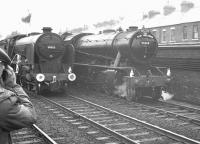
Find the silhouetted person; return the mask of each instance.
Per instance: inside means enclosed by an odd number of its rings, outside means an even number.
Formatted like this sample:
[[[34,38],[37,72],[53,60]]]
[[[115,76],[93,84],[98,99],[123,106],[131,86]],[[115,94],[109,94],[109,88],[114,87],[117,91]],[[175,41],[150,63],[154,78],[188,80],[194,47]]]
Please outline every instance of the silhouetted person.
[[[19,129],[30,126],[36,122],[36,115],[35,110],[31,102],[30,101],[28,96],[24,91],[21,86],[16,83],[16,77],[12,67],[9,66],[10,62],[10,59],[6,53],[1,49],[0,50],[0,144],[11,144],[11,140],[10,133],[11,131]]]

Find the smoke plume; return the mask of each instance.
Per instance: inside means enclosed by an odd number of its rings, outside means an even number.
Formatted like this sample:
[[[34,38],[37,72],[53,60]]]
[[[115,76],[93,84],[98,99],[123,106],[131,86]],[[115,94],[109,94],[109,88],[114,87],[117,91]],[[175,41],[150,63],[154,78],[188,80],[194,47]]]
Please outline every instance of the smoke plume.
[[[151,10],[147,13],[149,14],[143,14],[143,19],[149,18],[150,19],[154,17],[155,16],[160,14],[160,12],[153,10]]]
[[[113,20],[112,18],[112,20],[100,22],[96,24],[92,25],[97,28],[109,26],[113,26],[119,23],[121,21],[117,20]]]
[[[147,14],[143,14],[143,19],[142,17],[143,20],[148,18],[148,15]]]
[[[114,94],[121,97],[126,97],[127,95],[127,90],[126,92],[127,86],[126,82],[125,82],[121,85],[115,86],[115,89]]]
[[[26,16],[21,18],[21,21],[24,23],[30,23],[31,22],[31,18],[32,14],[30,13]]]
[[[84,27],[79,27],[71,30],[72,33],[78,33],[82,32],[86,30],[88,30],[88,26],[86,25],[82,26]]]
[[[166,16],[174,12],[176,8],[172,6],[167,5],[163,7],[164,15]]]
[[[165,101],[168,100],[172,99],[174,95],[164,91],[162,91],[162,95],[161,95],[164,101],[165,99]]]
[[[185,13],[186,12],[193,8],[194,7],[194,3],[187,1],[183,1],[181,4],[181,12]]]
[[[160,12],[153,10],[152,10],[148,12],[148,15],[150,19],[159,14],[160,14]]]

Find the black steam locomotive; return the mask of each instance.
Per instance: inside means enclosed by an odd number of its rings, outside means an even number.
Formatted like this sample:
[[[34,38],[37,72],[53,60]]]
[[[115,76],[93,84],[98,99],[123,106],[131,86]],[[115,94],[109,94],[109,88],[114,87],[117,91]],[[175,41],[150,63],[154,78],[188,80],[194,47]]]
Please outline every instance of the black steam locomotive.
[[[162,93],[162,90],[166,90],[166,86],[170,80],[170,69],[166,68],[162,68],[151,66],[151,59],[156,56],[158,45],[157,41],[153,35],[148,31],[144,29],[138,30],[137,27],[131,27],[126,31],[119,31],[107,30],[102,32],[98,34],[83,33],[79,34],[68,34],[64,36],[64,40],[66,45],[72,44],[75,49],[75,57],[74,70],[77,76],[77,82],[92,86],[110,94],[118,95],[126,98],[129,100],[137,100],[144,96],[149,96],[156,100],[160,98]]]
[[[61,91],[65,91],[68,81],[73,81],[76,79],[76,75],[72,71],[74,59],[74,48],[72,45],[64,46],[64,42],[62,38],[57,34],[51,32],[52,29],[48,27],[43,28],[43,33],[33,33],[26,35],[19,35],[8,38],[4,40],[4,48],[12,60],[12,64],[14,68],[17,75],[17,79],[20,84],[30,89],[35,89],[39,93],[45,90],[56,91],[56,92]]]

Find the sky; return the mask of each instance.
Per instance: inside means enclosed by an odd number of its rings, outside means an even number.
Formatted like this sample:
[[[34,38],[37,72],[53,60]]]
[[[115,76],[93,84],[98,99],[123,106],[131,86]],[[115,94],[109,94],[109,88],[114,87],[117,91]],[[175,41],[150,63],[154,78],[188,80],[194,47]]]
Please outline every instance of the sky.
[[[163,7],[167,4],[169,4],[178,8],[183,0],[0,0],[1,4],[0,13],[1,20],[0,27],[0,31],[1,39],[12,32],[17,31],[21,33],[36,32],[41,32],[42,27],[46,27],[47,26],[52,28],[54,32],[62,32],[87,25],[92,30],[94,29],[93,25],[104,21],[108,21],[112,19],[119,21],[123,28],[132,25],[137,21],[138,23],[141,19],[143,14],[147,13],[149,10],[153,10],[162,11]],[[23,23],[21,19],[29,14],[31,12],[31,19],[30,23]],[[187,0],[194,2],[196,6],[200,5],[200,0]]]

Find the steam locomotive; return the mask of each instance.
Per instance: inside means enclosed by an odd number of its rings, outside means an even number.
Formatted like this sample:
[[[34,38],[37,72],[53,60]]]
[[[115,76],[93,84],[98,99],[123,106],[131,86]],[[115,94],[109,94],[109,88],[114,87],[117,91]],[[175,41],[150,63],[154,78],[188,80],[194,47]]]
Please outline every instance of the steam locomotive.
[[[62,38],[57,34],[51,32],[52,29],[49,27],[43,27],[43,33],[31,33],[27,35],[18,35],[8,38],[4,40],[4,48],[12,60],[12,66],[14,67],[17,77],[18,82],[23,86],[36,91],[38,94],[46,90],[58,92],[64,92],[69,81],[73,81],[76,79],[76,75],[72,72],[74,59],[74,48],[72,45],[64,46],[64,42]]]
[[[98,34],[85,33],[75,34],[66,34],[62,36],[65,42],[65,45],[73,45],[75,49],[75,57],[74,70],[77,76],[77,82],[86,85],[94,87],[104,92],[124,97],[129,100],[137,100],[145,96],[149,96],[155,100],[161,99],[162,91],[167,91],[167,85],[169,84],[170,78],[171,73],[169,68],[165,67],[155,67],[151,65],[151,59],[156,56],[158,45],[157,41],[151,33],[145,29],[138,30],[138,27],[131,27],[126,31],[122,31],[106,30]]]

